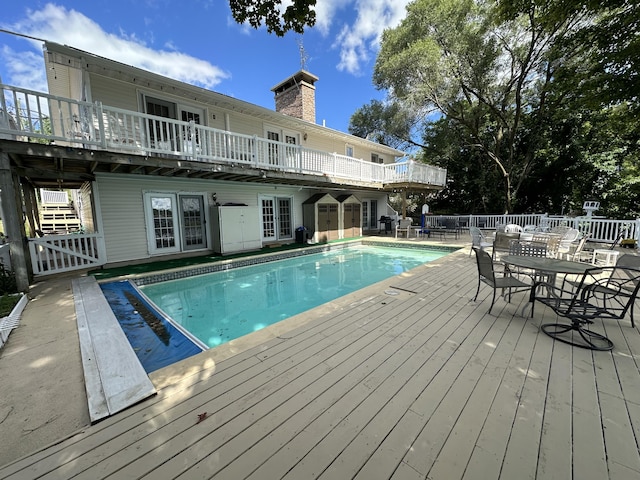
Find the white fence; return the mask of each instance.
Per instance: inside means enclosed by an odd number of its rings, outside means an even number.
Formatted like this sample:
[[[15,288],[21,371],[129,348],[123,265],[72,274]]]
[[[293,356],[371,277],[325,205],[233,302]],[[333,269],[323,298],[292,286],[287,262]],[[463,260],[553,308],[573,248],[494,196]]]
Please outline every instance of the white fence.
[[[379,164],[338,154],[309,149],[301,146],[268,140],[257,136],[243,135],[187,122],[110,107],[97,103],[82,102],[1,84],[2,93],[0,100],[0,125],[0,135],[18,140],[43,139],[66,145],[77,145],[87,148],[122,151],[143,155],[154,154],[167,154],[192,161],[216,164],[246,165],[259,169],[285,171],[305,174],[324,175],[361,182],[386,183],[415,182],[444,187],[446,180],[446,169],[409,161],[404,161],[391,164]]]
[[[29,238],[28,242],[34,275],[48,275],[100,266],[106,264],[106,253],[102,235],[96,234],[72,234],[68,235],[51,235],[39,238]]]
[[[566,225],[577,229],[584,234],[590,234],[590,241],[609,243],[615,242],[621,235],[625,238],[637,240],[640,245],[640,219],[622,220],[583,216],[579,217],[553,216],[545,214],[526,214],[520,215],[508,214],[506,215],[431,215],[427,217],[429,222],[433,225],[438,224],[444,224],[443,220],[451,220],[462,228],[474,226],[487,230],[495,230],[498,225],[515,224],[523,227],[532,225],[542,230],[547,230],[555,226]]]

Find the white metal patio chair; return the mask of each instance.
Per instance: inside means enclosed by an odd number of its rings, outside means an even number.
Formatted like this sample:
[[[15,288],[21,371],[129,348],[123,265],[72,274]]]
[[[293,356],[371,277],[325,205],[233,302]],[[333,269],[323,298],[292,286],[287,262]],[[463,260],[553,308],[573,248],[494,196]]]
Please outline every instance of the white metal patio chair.
[[[395,238],[398,238],[398,234],[399,232],[404,233],[406,238],[409,238],[411,230],[412,223],[412,219],[408,218],[404,219],[399,220],[398,224],[396,227],[395,234]]]
[[[469,255],[470,255],[474,247],[481,249],[490,248],[488,247],[493,247],[493,241],[487,238],[484,234],[479,228],[474,226],[470,226],[469,231],[472,238],[472,244]]]

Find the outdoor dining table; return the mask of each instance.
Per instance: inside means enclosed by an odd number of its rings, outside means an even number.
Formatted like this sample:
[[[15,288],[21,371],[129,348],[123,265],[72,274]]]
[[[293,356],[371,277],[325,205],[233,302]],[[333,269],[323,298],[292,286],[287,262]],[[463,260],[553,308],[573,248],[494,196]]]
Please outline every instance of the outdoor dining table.
[[[538,257],[519,255],[506,255],[500,259],[506,266],[511,265],[517,267],[525,268],[534,270],[537,276],[546,275],[550,277],[551,283],[555,283],[556,274],[562,274],[583,275],[587,269],[595,267],[591,264],[560,259],[547,257]],[[522,308],[522,316],[525,316],[525,309],[532,305],[529,303]]]
[[[588,269],[594,267],[591,264],[560,259],[547,257],[539,257],[515,255],[507,255],[500,258],[504,264],[531,269],[538,273],[551,274],[555,276],[557,274],[567,274],[582,275]]]

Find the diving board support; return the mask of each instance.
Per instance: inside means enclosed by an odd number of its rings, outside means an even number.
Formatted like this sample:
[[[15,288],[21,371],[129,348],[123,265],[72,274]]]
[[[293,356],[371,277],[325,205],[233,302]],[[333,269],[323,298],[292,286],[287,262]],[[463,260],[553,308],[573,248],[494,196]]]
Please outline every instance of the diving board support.
[[[87,397],[90,416],[92,423],[116,413],[155,394],[156,390],[125,335],[94,277],[75,278],[72,283]]]

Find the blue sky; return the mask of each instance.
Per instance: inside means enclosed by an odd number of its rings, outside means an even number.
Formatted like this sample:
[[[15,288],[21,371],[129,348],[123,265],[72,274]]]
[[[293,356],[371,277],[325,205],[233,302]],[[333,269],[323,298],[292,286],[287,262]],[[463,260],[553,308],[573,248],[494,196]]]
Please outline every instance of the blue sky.
[[[106,3],[69,0],[54,3],[34,0],[3,4],[0,28],[68,45],[244,100],[271,109],[275,108],[271,88],[301,68],[300,43],[304,49],[305,69],[319,77],[316,87],[316,122],[334,129],[347,131],[349,119],[356,109],[385,95],[372,86],[372,74],[382,30],[396,26],[404,17],[408,0],[318,0],[316,8],[318,19],[316,26],[302,35],[289,33],[283,38],[239,24],[233,20],[227,0],[194,0],[179,2],[167,0],[110,0]],[[3,83],[39,90],[46,90],[41,43],[0,32],[0,77]]]

